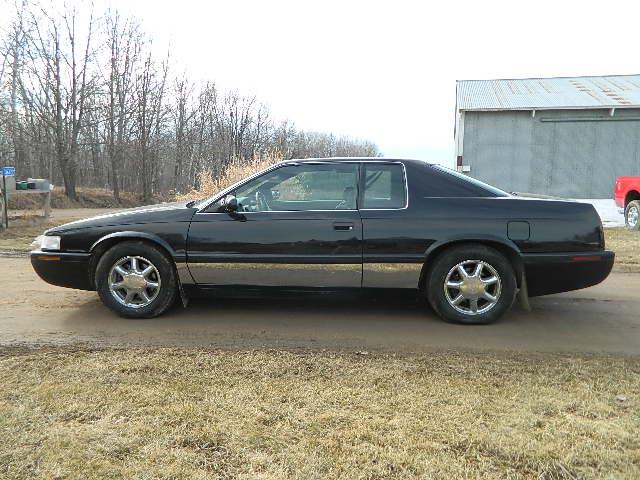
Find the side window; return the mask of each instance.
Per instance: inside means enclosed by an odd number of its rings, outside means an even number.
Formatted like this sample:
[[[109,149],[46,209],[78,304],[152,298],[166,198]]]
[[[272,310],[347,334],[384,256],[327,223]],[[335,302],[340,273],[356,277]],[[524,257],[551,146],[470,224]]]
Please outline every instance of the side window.
[[[363,204],[361,208],[368,209],[399,209],[406,206],[406,187],[402,165],[398,164],[388,164],[364,163],[364,187]]]
[[[279,168],[263,175],[238,188],[235,193],[240,211],[250,212],[271,211],[340,210],[351,210],[356,209],[358,165],[354,163],[302,164],[296,165],[290,165]]]

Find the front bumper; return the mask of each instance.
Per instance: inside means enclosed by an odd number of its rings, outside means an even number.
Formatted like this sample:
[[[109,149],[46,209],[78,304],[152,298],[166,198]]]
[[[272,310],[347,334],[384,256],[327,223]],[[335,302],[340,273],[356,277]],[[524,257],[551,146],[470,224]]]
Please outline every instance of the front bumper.
[[[37,250],[31,252],[31,262],[33,267],[36,272],[44,281],[53,285],[84,290],[95,290],[89,270],[91,254],[87,253],[47,252]]]
[[[613,267],[615,256],[613,251],[597,251],[595,252],[559,253],[545,254],[523,254],[524,267],[526,276],[528,293],[530,297],[558,293],[586,288],[600,283],[607,278]]]

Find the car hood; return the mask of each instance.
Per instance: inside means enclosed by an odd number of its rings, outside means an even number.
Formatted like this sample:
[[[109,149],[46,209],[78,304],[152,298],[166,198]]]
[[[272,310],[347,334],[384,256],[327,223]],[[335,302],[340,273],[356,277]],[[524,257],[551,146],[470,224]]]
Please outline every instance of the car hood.
[[[67,231],[98,227],[142,224],[151,223],[162,223],[190,221],[197,209],[189,206],[192,202],[175,202],[171,203],[165,203],[134,208],[96,216],[72,222],[47,230],[46,234],[50,234],[61,233]]]

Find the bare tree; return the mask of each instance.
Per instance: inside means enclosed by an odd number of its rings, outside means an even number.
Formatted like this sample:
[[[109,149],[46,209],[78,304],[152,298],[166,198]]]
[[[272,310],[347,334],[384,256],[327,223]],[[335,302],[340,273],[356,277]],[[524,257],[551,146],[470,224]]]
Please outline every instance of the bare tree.
[[[42,121],[48,125],[55,145],[56,159],[62,175],[67,196],[74,200],[78,198],[76,193],[78,166],[77,157],[79,146],[78,141],[80,137],[88,97],[95,86],[90,67],[92,55],[91,47],[94,19],[92,11],[85,26],[86,32],[83,39],[78,33],[78,14],[75,9],[64,12],[59,19],[44,12],[40,18],[32,17],[32,25],[36,35],[30,37],[29,59],[31,68],[29,72],[39,89],[27,95],[26,101],[30,102],[30,107],[38,111]]]
[[[184,164],[190,159],[193,147],[192,128],[193,121],[198,112],[192,102],[192,96],[195,86],[184,77],[175,80],[175,88],[173,112],[175,139],[175,152],[174,183],[173,185],[174,191],[178,191],[183,173]]]
[[[137,128],[141,179],[144,202],[152,200],[154,176],[155,172],[153,164],[157,153],[154,149],[154,142],[160,134],[163,120],[163,106],[165,85],[167,76],[168,63],[164,62],[159,70],[150,53],[149,52],[136,82],[136,92]]]
[[[22,126],[19,120],[18,107],[19,84],[27,35],[25,29],[24,18],[26,5],[24,1],[14,3],[16,14],[9,26],[4,40],[0,45],[0,56],[2,60],[0,64],[0,84],[3,88],[0,92],[0,152],[12,155],[13,164],[18,168],[22,168],[24,159],[23,151],[25,144]]]
[[[139,23],[112,10],[96,16],[87,7],[70,8],[54,3],[43,9],[35,0],[15,0],[15,7],[9,29],[0,33],[0,152],[13,157],[21,175],[48,176],[56,183],[62,182],[69,197],[77,200],[79,187],[110,187],[117,202],[123,191],[140,192],[145,202],[152,201],[154,196],[196,187],[200,171],[207,170],[218,173],[231,161],[249,160],[275,152],[286,158],[335,155],[378,155],[377,147],[369,142],[299,130],[290,121],[274,122],[266,107],[255,98],[235,91],[219,91],[213,81],[197,85],[185,74],[170,81],[170,56],[158,60],[151,40],[145,36]]]
[[[107,37],[107,44],[109,52],[109,75],[107,80],[108,102],[106,113],[107,134],[106,141],[110,167],[110,181],[116,201],[120,202],[120,189],[119,176],[124,160],[125,142],[131,119],[134,111],[133,98],[133,77],[141,48],[141,40],[138,24],[128,19],[122,20],[119,12],[106,15]]]

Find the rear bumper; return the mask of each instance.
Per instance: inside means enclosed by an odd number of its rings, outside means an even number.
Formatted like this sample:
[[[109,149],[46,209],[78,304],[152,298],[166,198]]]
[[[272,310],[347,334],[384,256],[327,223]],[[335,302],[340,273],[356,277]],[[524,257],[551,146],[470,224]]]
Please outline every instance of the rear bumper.
[[[546,254],[523,254],[523,258],[527,284],[528,293],[531,297],[576,290],[592,286],[600,283],[607,278],[612,269],[615,258],[614,252],[608,251],[599,251],[595,252],[560,253]]]
[[[83,253],[44,252],[39,250],[31,252],[31,262],[33,267],[36,272],[44,281],[53,285],[84,290],[94,290],[93,283],[90,278],[89,265],[91,254]]]

